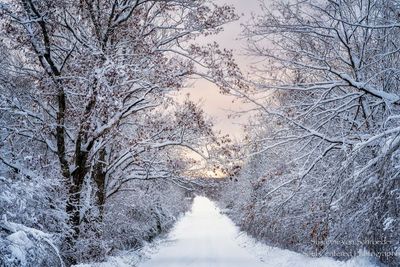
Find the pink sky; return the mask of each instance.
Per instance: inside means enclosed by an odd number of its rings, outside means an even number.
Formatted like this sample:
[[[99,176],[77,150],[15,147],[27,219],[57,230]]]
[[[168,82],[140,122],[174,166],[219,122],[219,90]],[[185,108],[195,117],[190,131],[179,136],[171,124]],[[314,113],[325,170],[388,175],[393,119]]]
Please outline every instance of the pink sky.
[[[212,84],[204,80],[197,80],[192,88],[189,88],[183,91],[182,94],[190,93],[191,99],[197,101],[202,100],[204,111],[214,119],[215,125],[215,130],[220,130],[225,134],[229,134],[233,137],[241,139],[243,132],[240,126],[248,119],[244,116],[240,118],[228,118],[228,114],[232,113],[228,110],[234,110],[236,111],[245,109],[244,105],[237,101],[232,104],[233,97],[220,94],[218,89]],[[256,13],[259,9],[259,0],[215,0],[216,4],[226,3],[235,6],[237,14],[241,16],[240,20],[230,23],[224,27],[224,31],[217,36],[205,39],[206,42],[217,41],[220,45],[222,47],[234,50],[235,57],[241,68],[245,71],[254,59],[244,56],[246,44],[245,40],[239,40],[240,34],[242,30],[240,24],[248,21],[251,16],[251,13]]]

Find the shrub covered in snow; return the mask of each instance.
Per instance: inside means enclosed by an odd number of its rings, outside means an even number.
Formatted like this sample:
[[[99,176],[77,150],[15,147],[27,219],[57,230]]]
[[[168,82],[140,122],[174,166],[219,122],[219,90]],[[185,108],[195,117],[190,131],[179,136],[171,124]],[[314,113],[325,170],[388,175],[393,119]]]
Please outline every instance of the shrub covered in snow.
[[[106,256],[118,255],[122,251],[136,249],[140,249],[144,243],[152,241],[156,237],[168,231],[176,221],[182,213],[187,211],[190,205],[190,198],[186,198],[186,190],[174,184],[163,181],[153,180],[155,181],[133,181],[129,183],[129,190],[122,191],[112,196],[104,207],[104,217],[102,222],[94,222],[90,220],[90,215],[86,218],[86,222],[82,223],[81,236],[80,240],[77,242],[75,255],[80,262],[103,261]]]
[[[0,265],[10,267],[25,267],[46,266],[63,267],[64,265],[58,247],[55,242],[54,236],[36,229],[27,227],[23,225],[10,222],[8,222],[5,215],[0,223]]]

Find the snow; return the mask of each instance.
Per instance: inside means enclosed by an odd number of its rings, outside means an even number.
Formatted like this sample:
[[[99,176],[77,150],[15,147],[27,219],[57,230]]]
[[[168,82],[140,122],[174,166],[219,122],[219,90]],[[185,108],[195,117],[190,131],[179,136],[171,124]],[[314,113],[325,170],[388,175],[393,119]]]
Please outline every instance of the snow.
[[[245,235],[238,237],[238,242],[244,247],[252,251],[261,261],[265,262],[264,266],[273,267],[290,267],[294,266],[299,267],[377,267],[378,265],[374,264],[372,259],[367,256],[359,256],[344,262],[337,261],[331,258],[327,257],[313,258],[302,254],[287,250],[267,246],[264,244],[257,242]]]
[[[145,244],[143,248],[139,250],[122,251],[116,256],[112,256],[108,257],[106,261],[102,262],[83,264],[73,265],[73,267],[128,267],[139,266],[137,265],[150,257],[148,256],[155,253],[161,244],[160,242],[166,242],[159,239],[157,239],[152,242],[154,243],[149,243]]]
[[[386,231],[391,228],[392,225],[395,221],[396,220],[390,217],[385,219],[383,224],[384,226],[384,231]]]
[[[8,247],[11,256],[8,260],[12,262],[18,262],[18,266],[34,266],[31,261],[40,260],[43,258],[49,258],[49,256],[43,255],[44,251],[49,252],[48,250],[51,249],[55,256],[56,266],[64,266],[61,256],[58,249],[54,243],[53,245],[53,237],[52,235],[41,231],[37,229],[31,228],[21,224],[10,222],[6,219],[8,218],[4,214],[0,223],[0,227],[12,233],[5,238],[11,243]]]
[[[27,265],[27,260],[26,251],[33,247],[33,243],[31,241],[27,236],[25,232],[21,231],[19,231],[7,236],[7,239],[12,242],[9,248],[13,257],[23,266]]]
[[[138,254],[132,252],[128,255],[119,256],[115,257],[109,257],[107,261],[105,262],[100,263],[82,264],[74,265],[74,267],[127,267],[138,266],[136,265],[139,261],[140,263],[140,258]]]
[[[148,261],[139,266],[143,267],[194,266],[229,266],[233,267],[238,266],[263,266],[265,265],[247,250],[239,246],[237,239],[238,231],[231,220],[226,216],[221,214],[219,210],[211,201],[204,197],[196,197],[193,204],[192,211],[180,220],[168,238],[169,242],[156,254]]]

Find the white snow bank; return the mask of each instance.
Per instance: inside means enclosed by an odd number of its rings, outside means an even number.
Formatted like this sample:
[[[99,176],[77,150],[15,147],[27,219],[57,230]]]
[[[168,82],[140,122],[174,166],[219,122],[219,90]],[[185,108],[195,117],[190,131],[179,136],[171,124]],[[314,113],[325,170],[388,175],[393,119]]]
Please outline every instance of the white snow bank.
[[[145,243],[144,247],[139,250],[124,251],[120,252],[118,256],[109,256],[106,261],[93,263],[73,265],[72,267],[131,267],[136,266],[140,263],[144,261],[149,259],[150,255],[154,254],[159,248],[164,246],[160,243],[165,243],[165,240],[156,239],[151,243]]]
[[[14,266],[34,266],[38,264],[51,264],[54,266],[64,266],[63,262],[58,249],[53,243],[53,236],[49,234],[33,228],[28,227],[24,225],[7,221],[7,219],[4,214],[0,224],[0,229],[6,230],[5,242],[2,244],[3,248],[0,252],[0,258],[2,258],[6,265],[8,264]],[[54,260],[50,255],[54,256]]]
[[[9,249],[11,253],[11,257],[15,259],[13,260],[18,262],[23,266],[25,266],[28,262],[27,263],[27,258],[26,251],[33,247],[33,244],[26,234],[26,233],[22,231],[19,231],[7,236],[7,240],[9,240],[11,244],[9,245]]]
[[[110,257],[108,258],[106,262],[93,263],[87,264],[83,264],[73,265],[73,267],[130,267],[137,266],[138,263],[140,258],[138,254],[134,253],[130,253],[132,254],[122,256]]]
[[[274,267],[294,267],[292,266],[301,267],[376,267],[378,266],[373,258],[362,256],[356,257],[346,261],[338,261],[328,257],[313,258],[302,254],[287,250],[274,247],[271,247],[256,241],[245,234],[241,233],[237,239],[241,246],[247,249],[257,256],[261,261],[265,263],[265,266]]]

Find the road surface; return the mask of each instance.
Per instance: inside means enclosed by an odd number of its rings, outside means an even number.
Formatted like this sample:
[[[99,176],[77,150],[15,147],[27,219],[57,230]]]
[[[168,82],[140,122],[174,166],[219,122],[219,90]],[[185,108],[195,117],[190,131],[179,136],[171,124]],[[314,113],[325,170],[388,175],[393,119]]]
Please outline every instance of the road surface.
[[[237,240],[239,233],[238,229],[230,219],[225,215],[221,214],[218,208],[207,198],[198,196],[194,200],[191,212],[185,215],[177,224],[169,236],[167,245],[162,247],[150,260],[142,263],[141,267],[182,267],[186,266],[201,267],[240,267],[249,266],[254,267],[267,266],[253,255],[245,248],[240,246]]]

